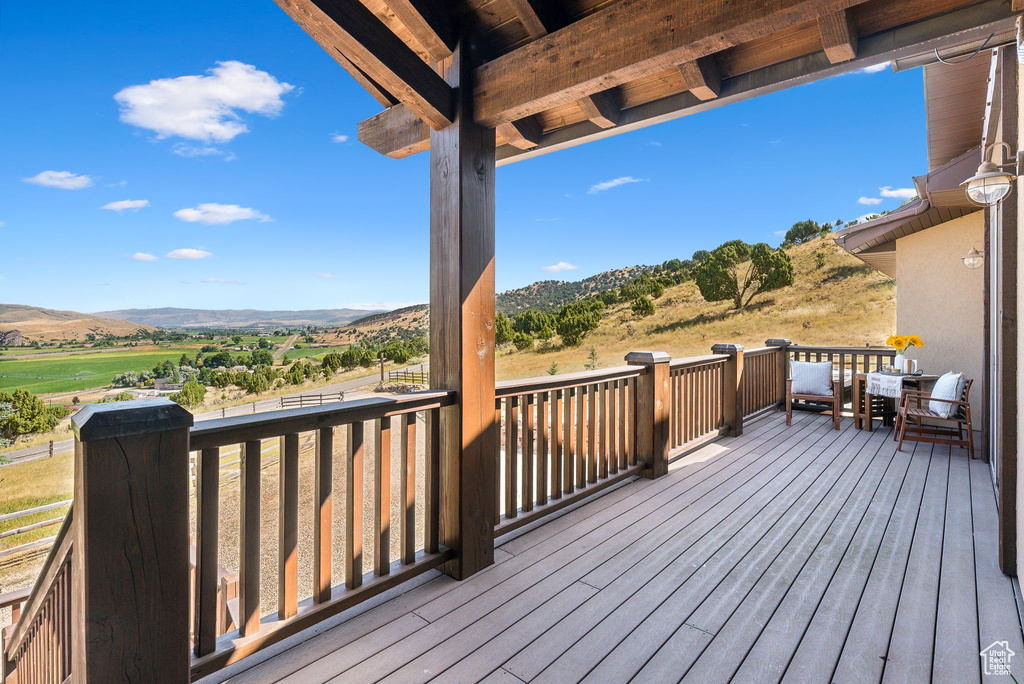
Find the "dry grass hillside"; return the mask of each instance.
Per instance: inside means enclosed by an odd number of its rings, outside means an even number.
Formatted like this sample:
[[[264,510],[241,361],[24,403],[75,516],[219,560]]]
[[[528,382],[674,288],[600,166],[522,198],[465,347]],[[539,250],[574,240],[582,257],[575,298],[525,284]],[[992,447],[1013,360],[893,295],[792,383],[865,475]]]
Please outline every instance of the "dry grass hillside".
[[[130,336],[139,331],[149,332],[154,331],[153,327],[126,321],[110,319],[71,311],[61,311],[21,305],[0,304],[0,330],[19,330],[27,341],[37,340],[42,341],[59,340],[63,341],[84,340],[89,333],[100,335]]]
[[[795,272],[794,286],[759,295],[748,309],[735,312],[727,302],[705,303],[693,281],[668,288],[655,303],[655,315],[637,320],[625,302],[606,308],[601,324],[578,348],[561,348],[556,337],[546,346],[539,341],[533,351],[517,351],[510,347],[498,350],[497,377],[504,380],[546,374],[555,362],[559,373],[583,370],[591,345],[597,350],[599,368],[621,365],[625,354],[632,350],[662,350],[677,358],[708,353],[715,342],[742,343],[747,349],[763,346],[766,338],[783,337],[802,344],[860,346],[882,343],[895,327],[895,282],[841,250],[827,237],[789,249]]]

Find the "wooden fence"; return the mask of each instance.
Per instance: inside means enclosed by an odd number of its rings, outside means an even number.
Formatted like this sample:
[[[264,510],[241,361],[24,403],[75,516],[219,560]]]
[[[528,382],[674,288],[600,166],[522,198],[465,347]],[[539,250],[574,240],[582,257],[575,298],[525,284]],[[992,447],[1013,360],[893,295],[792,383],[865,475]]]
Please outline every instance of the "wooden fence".
[[[326,403],[336,403],[344,401],[344,391],[340,391],[332,393],[305,394],[296,396],[288,396],[280,398],[279,408],[301,408],[307,406],[320,406]]]
[[[487,543],[627,480],[666,474],[670,459],[721,435],[739,435],[746,421],[782,402],[788,359],[835,361],[839,378],[885,362],[892,350],[801,346],[773,339],[767,347],[746,352],[738,345],[714,345],[711,355],[673,360],[659,352],[633,352],[626,357],[629,365],[586,372],[496,383],[494,411],[495,480],[484,487],[494,506],[494,530],[442,530],[442,506],[454,505],[441,495],[445,474],[442,413],[459,417],[455,392],[437,391],[303,407],[208,421],[192,427],[192,415],[167,400],[91,406],[76,417],[76,496],[33,590],[2,595],[0,601],[14,609],[14,624],[6,630],[2,654],[3,677],[16,673],[18,684],[62,682],[80,665],[82,680],[113,681],[122,662],[114,654],[128,653],[150,673],[181,672],[198,679],[456,558],[459,534],[482,534]],[[278,516],[277,613],[260,618],[261,444],[266,439],[280,440]],[[240,502],[238,574],[228,576],[219,565],[221,449],[240,445],[239,474]],[[314,436],[312,597],[298,597],[299,450],[303,434]],[[373,500],[363,502],[366,424],[375,432]],[[391,440],[400,445],[399,520],[391,520]],[[189,547],[189,452],[198,452],[195,476],[196,546]],[[345,434],[344,494],[333,492],[334,440]],[[373,569],[363,573],[363,510],[373,514]],[[332,520],[344,518],[344,568],[332,568]],[[426,424],[422,473],[417,472],[417,416]],[[423,542],[416,539],[418,479],[422,480]],[[194,556],[193,570],[179,576],[164,566]],[[392,563],[390,535],[399,535],[399,553]],[[126,510],[137,524],[125,527]],[[80,539],[90,557],[73,546]]]
[[[387,382],[400,382],[412,384],[429,385],[429,373],[425,366],[422,364],[415,368],[411,367],[387,371]]]

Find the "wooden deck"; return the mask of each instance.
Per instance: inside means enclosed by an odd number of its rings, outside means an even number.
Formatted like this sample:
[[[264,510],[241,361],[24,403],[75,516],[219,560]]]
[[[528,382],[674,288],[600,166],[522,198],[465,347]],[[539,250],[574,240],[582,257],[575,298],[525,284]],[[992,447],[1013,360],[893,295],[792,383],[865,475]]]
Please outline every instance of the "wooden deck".
[[[987,466],[957,449],[919,444],[897,452],[889,430],[857,431],[846,418],[835,432],[828,416],[798,414],[788,429],[777,412],[746,429],[744,436],[714,442],[672,464],[669,476],[654,480],[636,480],[502,544],[496,565],[460,583],[433,572],[273,648],[260,664],[250,658],[218,674],[218,680],[241,682],[493,681],[694,682],[999,682],[997,677],[982,677],[979,649],[1004,639],[1018,655],[1012,666],[1019,679],[1024,669],[1024,646],[1011,580],[999,572],[996,560],[996,508]]]

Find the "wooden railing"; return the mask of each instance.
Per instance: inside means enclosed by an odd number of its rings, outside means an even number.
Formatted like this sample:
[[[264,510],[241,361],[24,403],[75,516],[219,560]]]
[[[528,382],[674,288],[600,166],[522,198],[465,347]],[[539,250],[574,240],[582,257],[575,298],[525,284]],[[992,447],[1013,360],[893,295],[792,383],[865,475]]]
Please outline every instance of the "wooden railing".
[[[23,604],[13,606],[12,624],[6,631],[2,659],[2,681],[7,681],[10,674],[16,672],[16,684],[62,684],[71,675],[72,655],[72,569],[73,515],[69,510],[52,547],[43,570]]]
[[[487,436],[467,457],[448,437],[463,408],[454,392],[431,391],[205,421],[194,428],[190,413],[165,399],[92,406],[75,415],[75,500],[32,592],[2,599],[20,613],[4,632],[2,669],[20,684],[65,681],[75,666],[75,681],[121,681],[125,663],[132,663],[131,681],[175,682],[203,677],[431,569],[462,577],[468,539],[474,553],[493,556],[494,540],[636,476],[658,477],[668,472],[670,460],[719,435],[739,436],[745,422],[782,401],[788,359],[835,361],[839,378],[880,366],[894,354],[890,349],[798,346],[783,340],[768,340],[768,347],[745,352],[739,345],[717,344],[710,355],[676,360],[661,352],[631,352],[624,367],[496,383],[493,430],[488,419],[480,427]],[[260,573],[262,442],[279,441],[278,552],[276,572]],[[303,433],[313,435],[312,558],[310,597],[299,597],[299,464]],[[219,512],[221,470],[237,467],[239,485],[237,574],[221,569],[218,540],[227,524]],[[190,457],[198,451],[195,478],[195,548],[189,549]],[[374,432],[372,500],[363,502],[367,454],[366,423]],[[277,611],[261,610],[261,577],[277,580]],[[343,569],[332,568],[333,520],[343,521]],[[399,446],[398,520],[392,520],[392,440]],[[372,515],[373,569],[364,573],[364,511]],[[484,473],[472,504],[461,502],[462,476]],[[334,492],[335,442],[344,438],[343,492]],[[223,464],[220,450],[241,444],[241,459]],[[391,536],[399,536],[393,562]],[[487,523],[467,530],[473,519]],[[416,440],[422,422],[425,439]]]
[[[447,561],[450,552],[439,544],[439,484],[438,439],[441,408],[455,403],[448,391],[409,394],[396,399],[365,399],[335,405],[208,421],[191,428],[190,449],[201,452],[197,492],[197,550],[194,658],[191,666],[193,679],[206,675]],[[238,629],[218,639],[217,620],[220,448],[241,443],[238,599]],[[261,618],[260,593],[260,480],[262,439],[280,439],[278,604],[276,613]],[[298,600],[298,509],[299,435],[305,432],[316,432],[313,525],[313,597]],[[344,566],[336,576],[332,565],[332,546],[334,443],[337,429],[344,426],[346,435],[344,511]],[[373,570],[363,574],[363,482],[365,465],[364,423],[370,423],[375,432],[373,495]],[[397,427],[401,455],[400,520],[391,521],[391,439]],[[417,477],[424,478],[424,547],[418,549],[416,512]],[[417,414],[423,414],[427,429],[424,458],[425,472],[417,475]],[[391,531],[400,535],[400,557],[392,564]]]
[[[496,536],[500,536],[562,508],[636,473],[644,464],[638,463],[635,436],[636,382],[645,371],[643,366],[624,366],[618,368],[497,383],[495,409],[500,457],[496,505]]]
[[[741,383],[742,411],[744,417],[749,417],[771,408],[783,402],[785,398],[786,360],[783,350],[778,347],[765,347],[744,352],[743,363],[743,371]]]
[[[670,366],[671,400],[670,423],[670,448],[674,451],[686,448],[710,435],[717,436],[723,426],[725,391],[725,365],[730,356],[723,354],[712,355],[672,360]]]

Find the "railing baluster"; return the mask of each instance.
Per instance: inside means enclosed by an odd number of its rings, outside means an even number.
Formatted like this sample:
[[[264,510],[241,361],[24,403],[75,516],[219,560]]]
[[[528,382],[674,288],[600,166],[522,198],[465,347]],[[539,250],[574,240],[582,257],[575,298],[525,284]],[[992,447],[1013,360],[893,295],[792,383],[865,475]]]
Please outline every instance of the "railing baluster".
[[[551,447],[550,473],[551,499],[561,499],[563,486],[563,469],[562,416],[563,390],[552,390],[551,395],[552,402],[551,423],[551,435],[550,439]]]
[[[597,411],[598,402],[597,399],[597,385],[588,385],[588,399],[588,483],[595,483],[598,478]]]
[[[518,421],[518,397],[510,396],[505,399],[505,496],[505,516],[510,519],[517,517],[518,507],[517,497],[518,493],[517,468],[518,434],[519,430]]]
[[[334,428],[328,427],[316,431],[314,479],[315,495],[314,499],[313,548],[314,555],[313,566],[313,598],[316,603],[322,603],[330,600],[332,592],[332,549],[333,527],[333,476]]]
[[[261,452],[262,445],[260,440],[249,440],[242,445],[240,465],[241,470],[240,517],[240,557],[239,580],[240,587],[239,606],[240,624],[238,625],[241,636],[256,634],[260,626],[260,508]]]
[[[495,440],[494,453],[497,460],[494,469],[494,524],[496,525],[500,523],[502,515],[501,496],[502,488],[501,490],[502,470],[501,466],[502,440],[501,401],[498,397],[495,402],[494,425],[494,436]]]
[[[361,421],[348,425],[348,442],[346,470],[346,509],[345,524],[346,530],[345,553],[345,580],[347,588],[354,589],[362,585],[363,509],[363,496],[364,478],[363,474],[364,448],[364,430]],[[438,436],[434,433],[435,442]]]
[[[575,456],[576,488],[581,489],[586,486],[587,476],[587,464],[585,432],[586,428],[586,390],[584,386],[578,386],[574,388],[575,402]]]
[[[416,427],[417,413],[407,413],[402,415],[401,454],[401,472],[400,487],[402,499],[403,514],[400,532],[401,561],[405,564],[415,563],[416,549]]]
[[[298,524],[298,486],[299,436],[296,432],[281,436],[280,441],[279,468],[279,547],[278,617],[283,620],[297,614]]]
[[[524,512],[533,510],[534,504],[534,394],[524,395],[523,414],[522,448],[521,475],[522,499],[521,507]]]
[[[374,523],[374,553],[375,571],[378,576],[387,576],[390,572],[390,547],[391,507],[390,503],[391,487],[391,417],[376,419],[376,439],[374,481],[375,512]]]
[[[440,479],[440,408],[435,408],[427,411],[427,457],[425,461],[425,491],[424,510],[425,548],[428,553],[439,553]]]
[[[546,505],[548,496],[547,478],[548,460],[548,394],[545,390],[537,393],[537,464],[535,473],[537,502],[540,505]]]
[[[617,407],[617,401],[618,397],[615,380],[607,383],[607,411],[606,416],[607,428],[604,432],[607,438],[607,446],[606,450],[608,455],[609,474],[617,474],[619,467],[618,442],[617,419],[618,412]]]
[[[620,469],[624,469],[628,466],[627,453],[627,412],[626,397],[627,379],[622,379],[617,383],[618,401],[618,431],[617,429],[618,441],[619,465]]]
[[[564,400],[563,409],[563,475],[562,479],[563,485],[563,492],[568,495],[572,493],[574,488],[574,469],[575,451],[573,443],[574,391],[570,386],[563,391]]]
[[[196,482],[196,541],[194,649],[196,656],[202,656],[214,651],[217,634],[218,547],[220,449],[215,447],[201,451]]]

